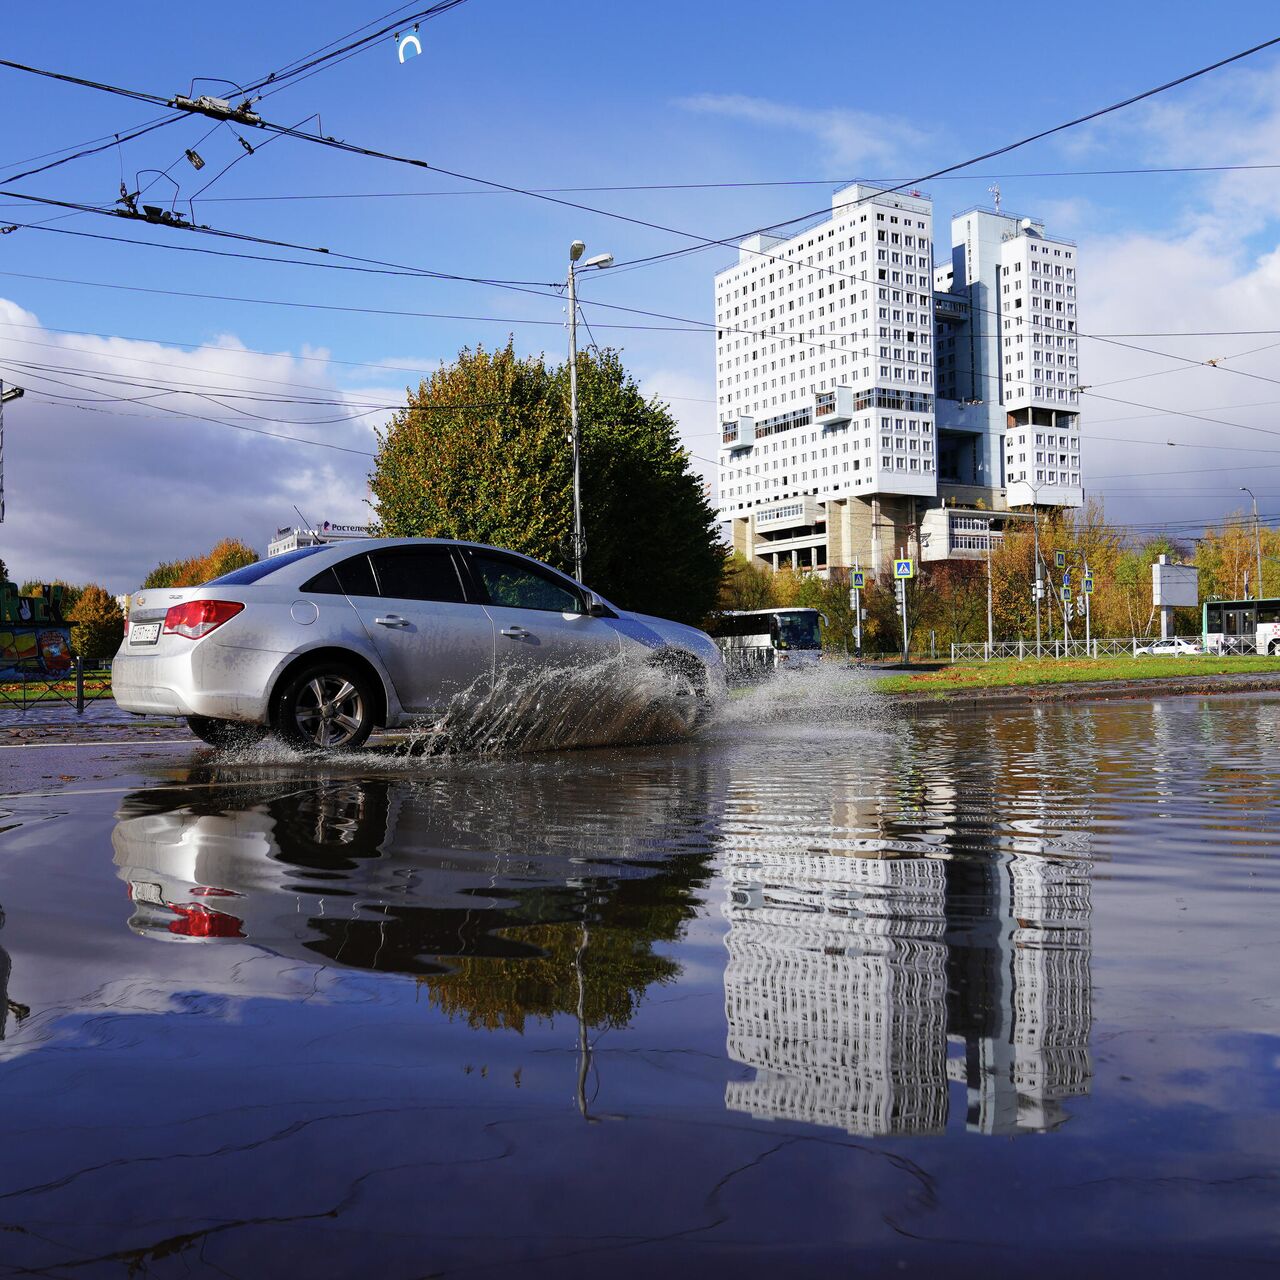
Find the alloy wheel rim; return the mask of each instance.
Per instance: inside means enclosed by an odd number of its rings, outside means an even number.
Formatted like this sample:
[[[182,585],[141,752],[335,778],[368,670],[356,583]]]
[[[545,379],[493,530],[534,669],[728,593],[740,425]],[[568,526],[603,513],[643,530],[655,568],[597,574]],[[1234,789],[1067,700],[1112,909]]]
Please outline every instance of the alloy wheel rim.
[[[341,747],[351,742],[362,726],[364,718],[363,700],[359,691],[346,677],[335,675],[321,675],[310,680],[299,693],[294,714],[295,723],[300,733],[316,746],[324,748]]]

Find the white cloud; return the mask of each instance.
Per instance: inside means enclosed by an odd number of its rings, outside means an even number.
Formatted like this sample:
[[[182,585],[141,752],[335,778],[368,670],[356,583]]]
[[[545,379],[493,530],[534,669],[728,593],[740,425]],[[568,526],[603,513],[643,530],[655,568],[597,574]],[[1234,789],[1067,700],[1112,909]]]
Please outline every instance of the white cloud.
[[[61,577],[74,581],[97,581],[117,592],[132,590],[156,563],[207,550],[219,538],[236,535],[261,551],[278,524],[296,523],[295,504],[312,520],[365,521],[369,457],[301,443],[304,438],[373,453],[373,425],[384,423],[390,412],[365,408],[400,403],[408,375],[366,370],[382,384],[343,390],[338,381],[348,372],[321,360],[250,353],[230,335],[193,351],[138,340],[52,333],[41,328],[37,317],[0,298],[0,376],[28,392],[5,409],[6,520],[0,527],[0,554],[17,580]]]
[[[797,107],[760,98],[734,94],[700,94],[679,100],[677,104],[687,110],[808,135],[820,144],[829,163],[853,172],[872,164],[885,165],[900,162],[904,154],[920,146],[926,135],[906,121],[894,117],[850,109]]]
[[[1121,337],[1122,347],[1085,338],[1081,344],[1081,381],[1096,391],[1083,399],[1087,487],[1106,496],[1112,517],[1165,521],[1216,518],[1247,505],[1241,484],[1254,488],[1263,514],[1280,513],[1280,440],[1274,408],[1280,400],[1280,345],[1279,333],[1229,336],[1230,331],[1280,330],[1280,218],[1280,170],[1254,170],[1166,180],[1135,178],[1114,181],[1152,183],[1159,196],[1145,200],[1120,186],[1095,190],[1133,203],[1108,210],[1095,201],[1070,200],[1066,208],[1040,203],[1052,233],[1062,226],[1081,243],[1081,330],[1086,334],[1228,333],[1218,337]],[[1092,160],[1115,165],[1117,155],[1139,155],[1146,166],[1272,163],[1280,115],[1280,69],[1242,73],[1172,96],[1090,130],[1084,142]],[[1174,353],[1199,364],[1143,353],[1136,346]],[[1172,411],[1200,414],[1218,422],[1186,417]]]

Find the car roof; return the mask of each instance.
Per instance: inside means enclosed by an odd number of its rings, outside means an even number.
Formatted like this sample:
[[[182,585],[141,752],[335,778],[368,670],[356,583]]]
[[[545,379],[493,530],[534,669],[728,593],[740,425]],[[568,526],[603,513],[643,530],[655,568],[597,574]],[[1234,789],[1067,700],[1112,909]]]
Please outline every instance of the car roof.
[[[278,580],[281,584],[297,579],[308,579],[328,565],[347,557],[386,548],[439,545],[489,551],[519,559],[556,574],[571,583],[576,582],[571,576],[556,568],[523,553],[507,548],[457,539],[413,537],[395,538],[363,538],[343,539],[299,549],[309,552],[282,566]],[[267,578],[276,576],[273,570],[262,575]],[[269,557],[262,564],[276,557]]]

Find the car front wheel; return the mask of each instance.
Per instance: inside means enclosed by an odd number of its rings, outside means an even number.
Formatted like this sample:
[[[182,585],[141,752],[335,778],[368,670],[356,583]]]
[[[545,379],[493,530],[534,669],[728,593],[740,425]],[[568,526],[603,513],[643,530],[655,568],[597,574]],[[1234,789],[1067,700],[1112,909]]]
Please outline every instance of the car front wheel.
[[[302,669],[288,678],[277,699],[273,725],[278,736],[291,745],[305,748],[331,750],[356,748],[367,740],[374,727],[374,698],[367,677],[355,669],[336,662],[322,662]]]

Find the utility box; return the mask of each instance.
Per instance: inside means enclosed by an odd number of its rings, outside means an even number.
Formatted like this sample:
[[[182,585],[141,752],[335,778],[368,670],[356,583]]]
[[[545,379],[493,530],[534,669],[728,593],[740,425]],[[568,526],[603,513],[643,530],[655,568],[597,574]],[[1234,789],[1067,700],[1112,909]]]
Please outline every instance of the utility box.
[[[1156,563],[1152,565],[1153,604],[1158,608],[1199,606],[1198,568],[1194,566],[1180,565],[1168,563],[1166,555],[1161,555]]]

